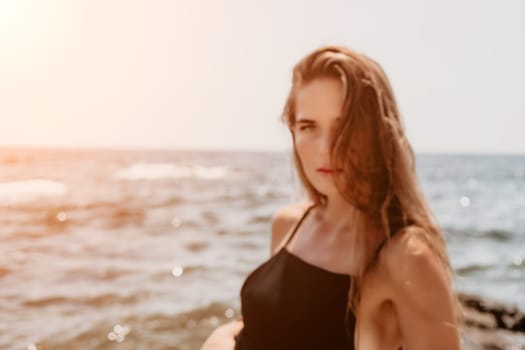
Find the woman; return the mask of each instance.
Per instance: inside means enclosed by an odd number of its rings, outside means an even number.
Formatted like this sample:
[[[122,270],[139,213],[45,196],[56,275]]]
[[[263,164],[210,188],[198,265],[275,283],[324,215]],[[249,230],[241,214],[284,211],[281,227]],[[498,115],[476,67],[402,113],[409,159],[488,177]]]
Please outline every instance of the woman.
[[[282,116],[292,135],[295,166],[308,197],[307,201],[282,208],[272,217],[271,258],[262,264],[247,277],[241,290],[242,318],[217,328],[207,339],[202,349],[352,349],[379,350],[460,349],[462,314],[458,299],[452,288],[453,276],[443,237],[416,178],[414,153],[404,133],[404,127],[390,83],[379,64],[365,55],[342,46],[324,46],[307,55],[294,67],[292,85]]]

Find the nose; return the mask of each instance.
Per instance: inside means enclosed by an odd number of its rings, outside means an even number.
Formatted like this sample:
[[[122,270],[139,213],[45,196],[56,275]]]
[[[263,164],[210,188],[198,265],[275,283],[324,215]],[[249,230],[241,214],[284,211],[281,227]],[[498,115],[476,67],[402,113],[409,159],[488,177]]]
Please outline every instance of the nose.
[[[330,148],[333,141],[334,133],[333,129],[330,131],[323,132],[323,133],[320,139],[320,146],[319,144],[320,149],[320,153],[324,156],[329,156],[330,154]]]

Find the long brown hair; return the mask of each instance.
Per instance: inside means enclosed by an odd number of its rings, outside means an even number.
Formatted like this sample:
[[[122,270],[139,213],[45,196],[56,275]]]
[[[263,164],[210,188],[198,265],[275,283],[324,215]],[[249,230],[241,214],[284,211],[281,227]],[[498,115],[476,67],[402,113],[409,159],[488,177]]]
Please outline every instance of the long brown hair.
[[[405,130],[391,85],[382,67],[371,58],[347,47],[331,45],[318,48],[300,60],[293,68],[292,84],[281,118],[291,133],[293,141],[293,160],[302,186],[306,191],[307,197],[317,205],[326,206],[327,197],[316,190],[306,176],[296,149],[294,129],[296,118],[295,102],[297,89],[317,78],[334,78],[341,82],[344,89],[344,100],[341,120],[331,146],[331,166],[344,169],[341,173],[334,173],[335,185],[342,197],[356,209],[352,214],[352,229],[359,233],[354,245],[353,256],[357,260],[358,272],[352,279],[347,308],[355,310],[361,298],[361,284],[365,275],[374,265],[378,246],[384,239],[388,242],[392,233],[412,225],[418,226],[422,230],[413,230],[424,238],[439,258],[447,274],[449,282],[453,287],[455,277],[447,253],[445,240],[420,186],[416,173],[414,150],[405,136]],[[464,317],[458,295],[454,292],[454,311],[460,332],[463,325]]]

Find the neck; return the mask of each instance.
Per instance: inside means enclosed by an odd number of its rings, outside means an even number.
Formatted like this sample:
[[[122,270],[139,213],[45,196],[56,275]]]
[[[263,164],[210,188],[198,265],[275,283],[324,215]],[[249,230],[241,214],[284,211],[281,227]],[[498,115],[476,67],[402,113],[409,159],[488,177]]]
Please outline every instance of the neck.
[[[337,230],[345,230],[351,227],[354,215],[357,209],[346,201],[341,197],[328,197],[326,205],[319,207],[318,212],[318,218],[322,224],[333,228]]]

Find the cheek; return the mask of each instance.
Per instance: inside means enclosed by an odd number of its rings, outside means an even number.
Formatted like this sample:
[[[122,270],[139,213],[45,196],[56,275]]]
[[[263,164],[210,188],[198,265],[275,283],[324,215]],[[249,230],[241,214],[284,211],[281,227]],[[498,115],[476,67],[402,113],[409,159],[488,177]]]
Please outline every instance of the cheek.
[[[308,141],[304,138],[297,138],[296,141],[296,150],[298,154],[299,157],[304,165],[308,164],[310,161],[315,155],[316,154],[314,142]]]
[[[301,156],[305,153],[308,146],[308,144],[305,139],[302,135],[296,135],[295,140],[295,146],[298,154]]]
[[[313,136],[310,134],[300,133],[296,135],[295,140],[297,148],[299,149],[299,148],[304,151],[310,150],[314,148],[315,141]]]

